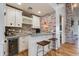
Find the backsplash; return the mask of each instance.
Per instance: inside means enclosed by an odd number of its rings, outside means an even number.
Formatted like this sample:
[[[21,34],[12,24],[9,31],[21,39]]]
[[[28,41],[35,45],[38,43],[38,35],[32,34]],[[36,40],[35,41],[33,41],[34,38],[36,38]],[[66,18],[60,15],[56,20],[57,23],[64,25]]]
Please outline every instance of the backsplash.
[[[5,36],[10,36],[14,35],[12,36],[16,35],[21,32],[21,28],[16,27],[18,28],[14,27],[5,27]]]
[[[16,27],[6,27],[5,30],[5,36],[11,36],[14,35],[12,36],[17,35],[22,35],[35,33],[35,31],[36,30],[32,29],[32,25],[24,24],[22,24],[22,28]]]
[[[26,33],[28,34],[35,33],[35,31],[36,30],[32,29],[32,25],[24,24],[22,25],[22,29],[21,29],[23,34],[27,34]]]

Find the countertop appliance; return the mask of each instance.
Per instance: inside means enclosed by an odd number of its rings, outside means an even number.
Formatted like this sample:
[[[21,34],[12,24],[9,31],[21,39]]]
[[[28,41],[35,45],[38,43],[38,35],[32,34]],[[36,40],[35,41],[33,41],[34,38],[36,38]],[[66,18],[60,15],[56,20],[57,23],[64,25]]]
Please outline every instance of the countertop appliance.
[[[36,30],[36,33],[40,33],[40,29],[38,27]]]

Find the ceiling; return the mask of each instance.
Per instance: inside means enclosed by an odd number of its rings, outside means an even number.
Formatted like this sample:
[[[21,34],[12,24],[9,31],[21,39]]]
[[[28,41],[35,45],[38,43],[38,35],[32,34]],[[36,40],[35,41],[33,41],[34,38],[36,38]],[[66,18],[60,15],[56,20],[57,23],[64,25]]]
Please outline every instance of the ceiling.
[[[49,3],[23,3],[20,5],[16,3],[8,3],[8,5],[21,9],[24,11],[28,12],[29,13],[34,14],[39,16],[43,16],[50,13],[54,11],[54,10],[50,5]],[[30,7],[32,7],[32,9],[27,9]],[[41,11],[40,12],[40,13],[37,12]]]

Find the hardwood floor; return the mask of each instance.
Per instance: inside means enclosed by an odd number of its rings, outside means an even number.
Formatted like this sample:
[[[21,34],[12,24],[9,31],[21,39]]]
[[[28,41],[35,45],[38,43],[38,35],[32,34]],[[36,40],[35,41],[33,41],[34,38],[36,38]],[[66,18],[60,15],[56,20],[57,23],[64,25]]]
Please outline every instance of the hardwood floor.
[[[79,56],[79,48],[74,44],[66,43],[64,44],[57,50],[56,51],[52,50],[47,53],[47,56]]]
[[[28,50],[25,50],[17,54],[17,56],[28,56]]]
[[[79,48],[74,44],[66,43],[64,44],[58,49],[56,51],[52,50],[47,53],[46,56],[79,56]],[[26,50],[18,54],[18,56],[28,56],[28,51]]]

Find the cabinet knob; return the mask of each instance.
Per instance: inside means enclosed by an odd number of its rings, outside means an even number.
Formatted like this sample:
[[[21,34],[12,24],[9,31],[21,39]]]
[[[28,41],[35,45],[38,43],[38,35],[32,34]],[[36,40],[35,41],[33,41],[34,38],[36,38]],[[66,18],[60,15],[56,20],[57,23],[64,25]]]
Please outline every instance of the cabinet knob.
[[[5,40],[4,42],[6,43],[8,41]]]

